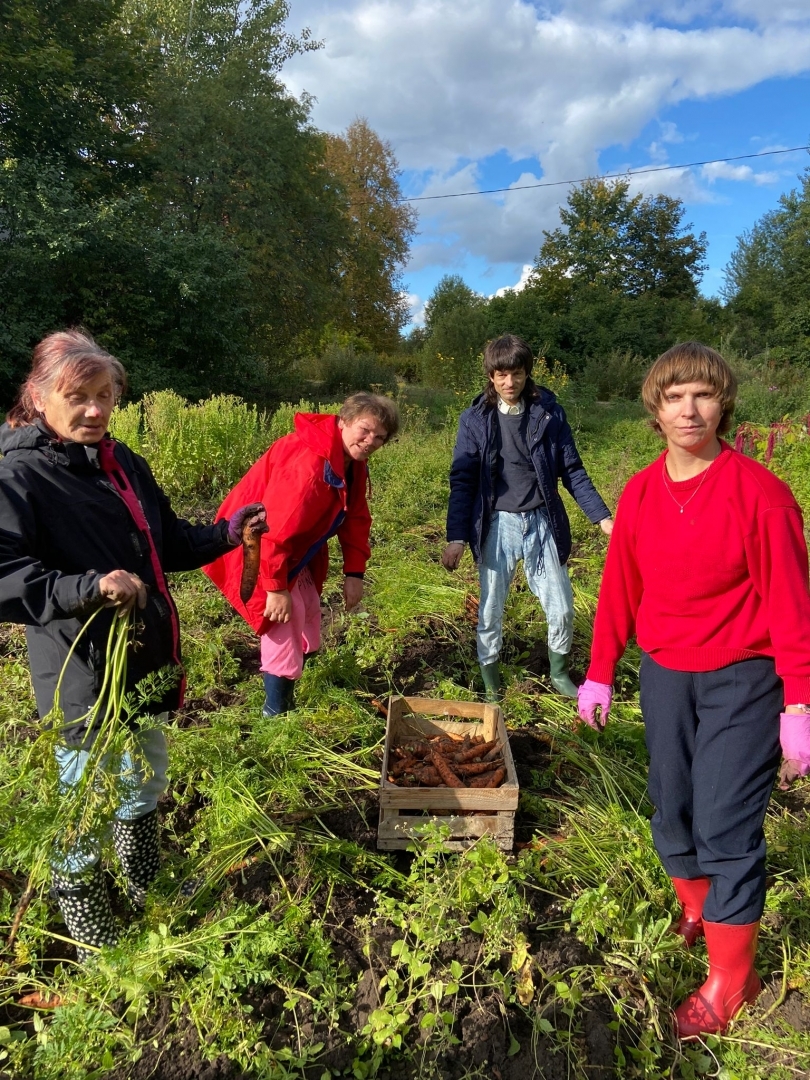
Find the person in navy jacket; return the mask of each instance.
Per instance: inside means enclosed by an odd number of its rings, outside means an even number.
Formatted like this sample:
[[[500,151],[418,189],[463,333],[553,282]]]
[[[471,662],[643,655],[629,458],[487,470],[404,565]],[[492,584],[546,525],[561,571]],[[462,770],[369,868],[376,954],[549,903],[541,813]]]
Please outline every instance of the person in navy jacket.
[[[506,334],[488,344],[483,355],[487,387],[461,415],[451,468],[446,547],[441,558],[446,570],[456,570],[467,543],[479,568],[480,590],[477,650],[487,700],[497,700],[500,690],[499,666],[505,599],[518,563],[522,559],[529,588],[538,597],[548,622],[548,650],[552,685],[564,696],[576,697],[576,689],[567,672],[573,633],[573,598],[566,564],[571,550],[571,527],[557,486],[562,483],[592,523],[598,524],[608,536],[612,528],[611,514],[585,470],[564,411],[552,392],[532,381],[533,356],[530,346],[517,335]]]

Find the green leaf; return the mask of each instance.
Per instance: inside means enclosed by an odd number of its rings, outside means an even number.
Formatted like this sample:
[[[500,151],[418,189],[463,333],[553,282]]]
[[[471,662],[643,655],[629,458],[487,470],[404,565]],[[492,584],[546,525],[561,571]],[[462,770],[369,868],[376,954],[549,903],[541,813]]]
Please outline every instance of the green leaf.
[[[425,1030],[434,1028],[436,1024],[437,1018],[435,1013],[429,1012],[430,1013],[425,1013],[420,1022],[420,1028]]]
[[[451,974],[455,980],[458,980],[462,977],[463,971],[462,965],[457,960],[453,960],[450,964],[449,969]]]
[[[513,1035],[510,1032],[510,1044],[507,1053],[509,1057],[515,1056],[520,1050],[520,1045]]]

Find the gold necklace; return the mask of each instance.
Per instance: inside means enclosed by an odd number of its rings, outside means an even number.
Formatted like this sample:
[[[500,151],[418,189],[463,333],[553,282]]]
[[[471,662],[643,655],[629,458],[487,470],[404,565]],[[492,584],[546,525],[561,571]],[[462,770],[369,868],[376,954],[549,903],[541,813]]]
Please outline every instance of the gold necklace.
[[[666,464],[666,456],[663,461],[662,475],[666,489],[670,496],[679,508],[679,512],[683,514],[685,508],[689,503],[697,494],[701,487],[710,469],[713,462],[710,463],[706,470],[704,470],[698,485],[684,503],[680,503],[673,493],[671,489],[667,475]]]

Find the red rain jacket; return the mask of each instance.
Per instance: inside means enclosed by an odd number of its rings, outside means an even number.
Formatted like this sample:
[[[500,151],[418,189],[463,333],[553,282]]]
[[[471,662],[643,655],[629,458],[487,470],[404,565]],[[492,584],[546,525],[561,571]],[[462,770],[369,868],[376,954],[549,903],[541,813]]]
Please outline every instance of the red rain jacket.
[[[295,432],[276,441],[230,492],[218,510],[217,519],[230,517],[237,508],[258,501],[266,506],[269,531],[261,537],[261,560],[258,586],[246,606],[239,595],[243,563],[242,547],[235,548],[203,569],[243,618],[261,635],[270,625],[263,616],[267,592],[288,589],[298,573],[308,565],[318,592],[322,590],[328,569],[328,538],[337,534],[343,554],[345,573],[363,574],[370,554],[369,541],[371,519],[366,497],[368,474],[366,462],[354,461],[352,483],[347,487],[342,440],[336,415],[297,413],[294,418]]]

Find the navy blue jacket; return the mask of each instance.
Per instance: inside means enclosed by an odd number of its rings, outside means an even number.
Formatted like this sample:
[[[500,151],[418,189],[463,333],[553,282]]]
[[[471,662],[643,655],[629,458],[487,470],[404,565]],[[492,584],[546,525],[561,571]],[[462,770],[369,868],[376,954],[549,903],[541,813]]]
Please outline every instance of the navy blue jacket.
[[[594,525],[611,515],[585,470],[564,412],[552,392],[543,387],[537,387],[534,397],[525,401],[529,411],[528,436],[529,449],[561,563],[567,562],[571,551],[571,526],[557,488],[559,479]],[[475,562],[480,562],[494,504],[497,473],[497,420],[494,406],[487,403],[482,393],[461,415],[450,473],[450,496],[447,519],[447,540],[469,542]]]

